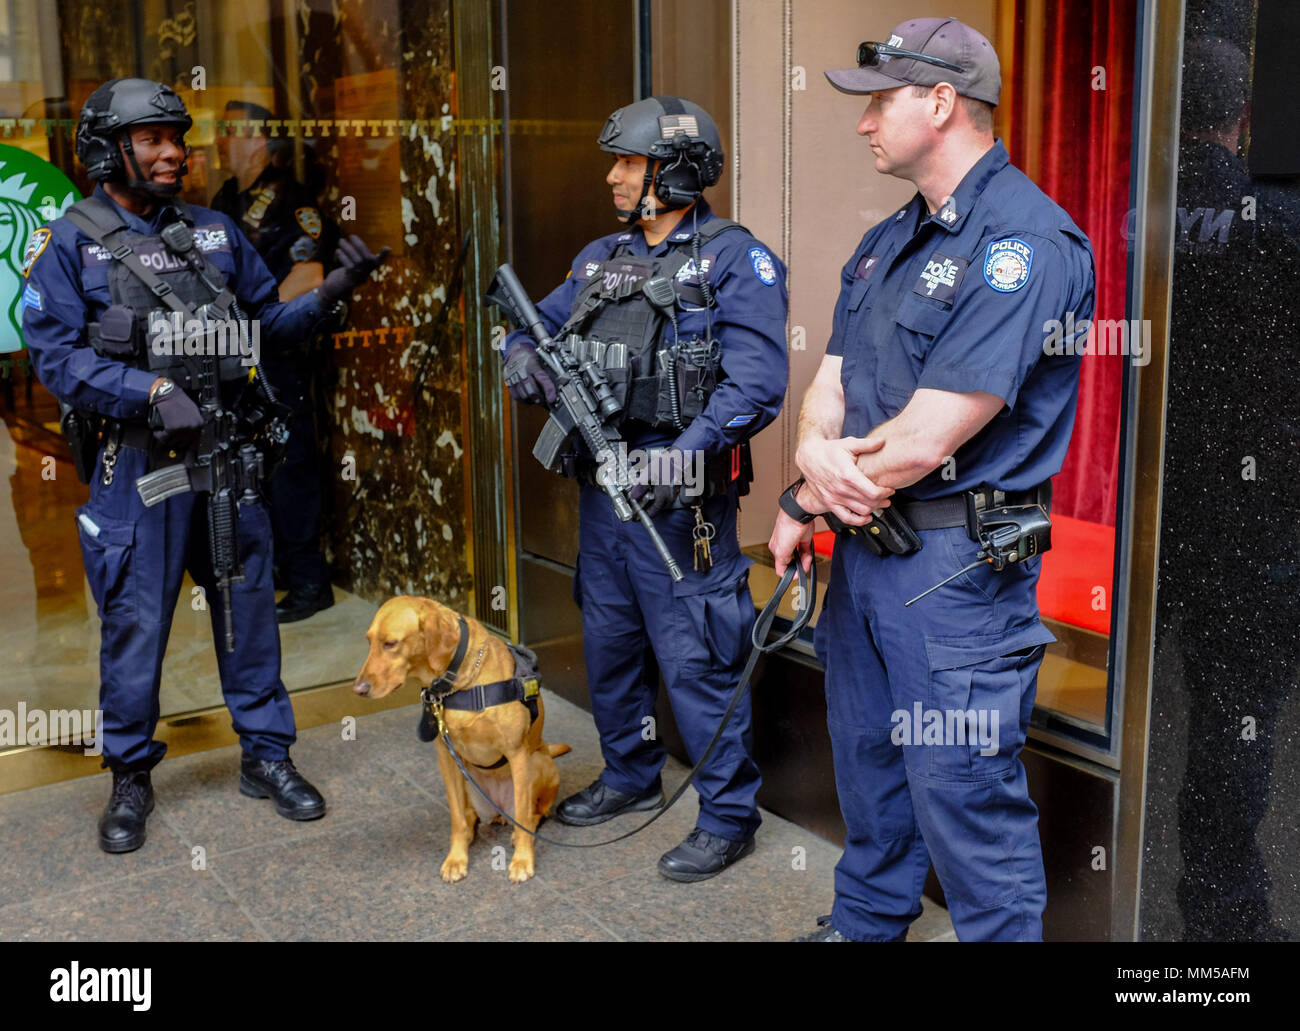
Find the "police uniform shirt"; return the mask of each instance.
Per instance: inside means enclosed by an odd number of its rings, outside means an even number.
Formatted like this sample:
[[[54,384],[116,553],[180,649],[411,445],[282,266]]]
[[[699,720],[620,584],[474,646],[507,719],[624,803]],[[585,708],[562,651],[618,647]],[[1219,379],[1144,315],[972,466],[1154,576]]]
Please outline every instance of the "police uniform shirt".
[[[687,452],[700,450],[711,457],[747,439],[774,420],[782,404],[789,379],[785,332],[788,307],[785,265],[747,231],[730,228],[701,246],[700,264],[717,303],[710,313],[713,337],[720,342],[722,370],[717,387],[701,414],[674,439],[678,447]],[[697,226],[702,227],[716,217],[701,198],[666,239],[649,248],[640,226],[601,238],[586,246],[575,258],[565,281],[536,305],[552,334],[569,318],[577,294],[617,246],[635,257],[660,257],[679,247],[688,250]],[[678,335],[682,341],[706,334],[706,309],[677,305]],[[673,433],[651,430],[628,442],[643,447],[674,441]],[[690,258],[677,275],[684,285],[699,286],[700,272]],[[506,341],[507,353],[519,341],[533,342],[529,333],[516,331]],[[665,324],[661,343],[672,343],[672,324]]]
[[[1069,216],[1013,165],[1000,139],[972,168],[940,209],[931,215],[920,192],[896,214],[868,231],[844,270],[827,354],[842,357],[841,380],[846,404],[842,435],[862,437],[901,411],[918,388],[964,393],[987,392],[1003,399],[1004,407],[947,462],[905,491],[914,500],[942,496],[988,484],[1007,491],[1031,489],[1061,469],[1074,421],[1081,354],[1094,307],[1095,274],[1090,242]]]
[[[157,374],[96,353],[87,343],[87,324],[96,320],[112,303],[109,285],[109,265],[114,259],[66,218],[60,218],[35,232],[25,268],[26,281],[23,297],[23,335],[39,378],[61,401],[121,419],[141,419],[148,414],[148,393]],[[196,244],[208,262],[219,270],[247,317],[260,320],[262,342],[298,339],[310,331],[322,315],[315,290],[284,304],[277,301],[277,283],[258,254],[228,216],[209,209],[190,205]],[[162,204],[143,217],[113,205],[131,231],[151,235],[159,233]],[[159,245],[141,258],[151,263],[178,260]],[[114,203],[100,185],[94,195],[108,203]]]
[[[247,190],[239,191],[236,179],[232,177],[225,182],[212,201],[212,209],[230,215],[261,256],[278,283],[282,282],[296,264],[313,261],[328,265],[337,246],[338,230],[336,223],[324,217],[308,190],[287,172],[269,165]]]

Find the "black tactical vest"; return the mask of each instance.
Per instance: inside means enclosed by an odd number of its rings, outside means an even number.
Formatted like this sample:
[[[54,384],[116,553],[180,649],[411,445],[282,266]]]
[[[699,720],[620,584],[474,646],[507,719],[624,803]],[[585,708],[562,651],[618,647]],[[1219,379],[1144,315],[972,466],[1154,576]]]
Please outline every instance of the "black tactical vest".
[[[221,382],[247,381],[250,366],[240,351],[240,327],[233,295],[226,289],[223,274],[203,255],[234,247],[223,224],[195,227],[187,205],[172,202],[192,231],[195,243],[190,261],[168,247],[160,234],[141,234],[128,227],[113,207],[92,196],[71,206],[67,217],[96,241],[81,246],[81,265],[108,264],[108,284],[113,305],[88,327],[89,342],[97,353],[172,379],[196,396],[199,389],[199,347],[216,345],[227,353],[217,359]],[[132,253],[153,278],[152,287],[121,258]],[[179,313],[160,296],[167,291],[190,310]],[[222,331],[209,334],[200,329],[219,323]],[[245,340],[251,327],[244,322]]]
[[[717,385],[721,352],[716,340],[677,337],[674,331],[675,313],[685,304],[697,309],[714,305],[712,294],[676,278],[703,244],[724,231],[744,228],[729,219],[715,219],[701,228],[694,239],[660,257],[628,256],[620,243],[606,260],[591,268],[587,284],[576,294],[570,318],[556,335],[557,343],[574,353],[580,363],[590,359],[602,368],[622,412],[615,425],[631,419],[662,430],[679,432],[700,414]],[[672,286],[673,302],[661,309],[651,302],[644,289],[647,282],[661,276]],[[697,280],[704,283],[707,270],[694,268]]]

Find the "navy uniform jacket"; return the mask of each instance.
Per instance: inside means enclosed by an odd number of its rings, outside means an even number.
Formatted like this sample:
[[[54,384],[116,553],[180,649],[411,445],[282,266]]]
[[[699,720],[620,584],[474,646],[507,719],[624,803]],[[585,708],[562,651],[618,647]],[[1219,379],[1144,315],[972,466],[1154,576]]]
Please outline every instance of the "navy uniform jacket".
[[[117,418],[139,420],[148,415],[148,394],[157,374],[96,354],[87,343],[87,323],[94,321],[112,304],[108,283],[108,266],[90,238],[63,217],[33,234],[35,255],[27,259],[22,332],[39,380],[61,401]],[[291,341],[306,335],[322,316],[315,290],[282,305],[277,299],[277,284],[259,255],[228,216],[191,204],[197,239],[206,259],[224,275],[247,318],[260,320],[263,339]],[[117,208],[131,230],[151,235],[157,232],[161,204],[145,217]],[[114,203],[100,185],[94,195]]]
[[[785,334],[788,306],[785,265],[747,231],[732,229],[719,234],[701,248],[701,263],[718,305],[710,313],[714,338],[720,341],[722,371],[717,388],[702,413],[675,438],[678,447],[687,452],[702,450],[710,458],[747,439],[774,420],[784,400],[789,376]],[[551,334],[569,318],[575,298],[597,266],[621,243],[633,256],[663,256],[677,246],[688,246],[696,224],[702,226],[716,217],[702,199],[669,236],[651,250],[639,226],[595,240],[578,254],[565,281],[536,305]],[[706,321],[705,310],[677,308],[679,337],[704,336]],[[656,430],[629,441],[630,445],[642,447],[673,441],[673,434]],[[680,275],[685,284],[699,285],[698,271],[689,260]],[[513,332],[506,340],[507,352],[522,340],[533,341],[527,332]],[[664,330],[671,344],[671,324]]]
[[[1081,356],[1095,303],[1095,275],[1091,243],[1065,212],[1010,163],[1000,140],[968,172],[945,205],[931,216],[919,192],[900,212],[868,231],[844,270],[827,354],[842,356],[841,380],[845,398],[844,436],[867,436],[874,427],[897,415],[918,388],[995,394],[1005,402],[1000,412],[957,451],[953,459],[903,491],[914,500],[938,497],[988,484],[1003,490],[1027,490],[1061,470],[1075,417]]]

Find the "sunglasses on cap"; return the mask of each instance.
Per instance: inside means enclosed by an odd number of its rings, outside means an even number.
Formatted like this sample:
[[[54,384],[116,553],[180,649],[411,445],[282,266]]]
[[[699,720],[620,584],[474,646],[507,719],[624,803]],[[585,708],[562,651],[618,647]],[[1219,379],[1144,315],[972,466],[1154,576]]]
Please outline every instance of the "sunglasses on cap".
[[[950,71],[959,72],[965,71],[961,67],[947,61],[921,53],[905,49],[885,43],[867,41],[859,44],[857,51],[857,64],[859,68],[879,66],[882,58],[899,57],[924,62]]]

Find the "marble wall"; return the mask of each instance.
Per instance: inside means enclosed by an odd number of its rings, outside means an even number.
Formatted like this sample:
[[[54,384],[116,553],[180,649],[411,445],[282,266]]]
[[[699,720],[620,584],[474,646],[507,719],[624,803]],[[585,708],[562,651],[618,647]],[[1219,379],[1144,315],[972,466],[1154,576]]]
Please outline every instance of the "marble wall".
[[[457,139],[450,0],[428,3],[346,0],[335,5],[299,0],[302,90],[315,118],[334,122],[337,129],[319,157],[333,170],[326,197],[334,210],[343,213],[350,197],[355,203],[355,221],[342,221],[343,232],[358,232],[372,245],[394,248],[381,280],[358,292],[346,325],[329,340],[323,365],[334,517],[328,549],[339,583],[374,601],[395,593],[426,594],[463,609],[470,584],[466,556],[466,482],[463,340],[460,298],[453,295],[447,315],[439,317],[460,256],[456,199]],[[367,121],[361,137],[338,134],[337,122]]]
[[[1289,35],[1280,23],[1286,3],[1195,0],[1188,5],[1185,37],[1163,497],[1140,915],[1143,939],[1270,940],[1300,935],[1300,825],[1295,815],[1300,805],[1300,692],[1295,691],[1299,653],[1300,548],[1296,542],[1300,502],[1300,388],[1294,332],[1300,309],[1290,272],[1300,260],[1300,180],[1252,175],[1250,112],[1263,84],[1288,76],[1292,95],[1300,80],[1268,51],[1269,40],[1285,34],[1293,46],[1300,23],[1292,11]]]

